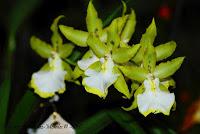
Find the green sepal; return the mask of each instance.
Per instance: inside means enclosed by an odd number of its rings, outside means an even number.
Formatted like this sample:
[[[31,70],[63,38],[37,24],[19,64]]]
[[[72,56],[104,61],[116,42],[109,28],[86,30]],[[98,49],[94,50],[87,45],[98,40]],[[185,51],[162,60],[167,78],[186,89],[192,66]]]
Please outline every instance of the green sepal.
[[[76,30],[72,27],[61,25],[59,25],[59,27],[63,35],[69,40],[78,46],[85,47],[87,47],[87,39],[89,34],[88,33],[84,31]]]
[[[72,75],[73,79],[77,79],[81,76],[82,76],[84,72],[77,66],[79,65],[76,65],[72,73]]]
[[[54,49],[56,49],[56,51],[58,47],[62,46],[63,41],[61,36],[58,31],[58,23],[60,19],[64,17],[65,16],[61,15],[59,16],[55,19],[54,20],[50,28],[53,33],[51,39],[51,41],[53,45]]]
[[[156,27],[154,19],[153,19],[151,23],[144,34],[142,36],[141,41],[140,39],[141,48],[136,55],[132,60],[136,63],[138,64],[138,63],[142,62],[143,57],[146,47],[147,49],[148,44],[153,45],[154,40],[157,34]]]
[[[173,79],[169,77],[169,78],[164,79],[161,83],[167,88],[171,87],[174,88],[176,87],[176,83]]]
[[[121,0],[123,8],[122,12],[122,16],[124,16],[127,10],[126,2],[125,2],[122,0]]]
[[[157,66],[156,67],[154,72],[154,76],[158,78],[163,79],[168,77],[174,74],[180,67],[183,62],[184,58],[185,57],[179,57],[177,58],[176,58],[170,61],[163,63],[161,63]]]
[[[146,78],[148,74],[148,73],[145,69],[140,67],[134,66],[124,65],[126,66],[119,66],[119,68],[123,73],[124,75],[132,80],[135,80],[139,82],[143,82]]]
[[[140,87],[140,83],[138,83],[138,82],[133,80],[131,86],[131,94],[133,94],[135,90],[136,90]]]
[[[100,67],[102,67],[102,63],[99,61],[97,61],[95,62],[88,67],[89,69],[94,70],[98,72],[100,72],[102,68]]]
[[[108,42],[107,40],[108,45],[113,46],[116,48],[119,46],[120,42],[120,38],[118,32],[118,26],[119,28],[118,24],[119,18],[115,19],[111,22],[111,23],[107,29],[108,37]]]
[[[99,38],[92,34],[90,34],[87,40],[87,43],[88,45],[97,57],[102,57],[109,53],[109,48],[102,42],[101,41]]]
[[[98,32],[99,38],[102,42],[106,42],[107,40],[107,35],[108,37],[107,30],[108,29],[103,29],[102,31]]]
[[[138,45],[134,45],[131,47],[126,47],[128,48],[124,47],[118,48],[113,49],[112,54],[112,59],[117,63],[124,63],[128,62],[131,58],[135,56],[135,55],[139,49],[140,48],[140,44],[136,44]]]
[[[156,55],[154,46],[150,44],[148,44],[147,47],[144,52],[143,65],[146,70],[150,73],[153,73],[154,70],[156,65]]]
[[[65,78],[65,80],[70,81],[72,80],[72,74],[73,72],[69,64],[65,62],[62,62],[63,69],[66,71]]]
[[[49,71],[50,69],[49,63],[45,63],[40,69],[40,70],[45,71]]]
[[[137,96],[138,94],[142,94],[143,93],[145,89],[144,90],[144,85],[143,84],[135,91],[134,96],[134,100],[131,105],[131,106],[127,108],[123,107],[121,108],[125,110],[125,111],[129,111],[134,109],[138,107],[137,102]]]
[[[115,83],[114,82],[114,87],[121,93],[124,95],[125,95],[126,98],[130,99],[131,97],[131,95],[129,91],[128,86],[125,80],[123,75],[116,66],[115,68],[114,66],[114,69],[115,73],[119,75]]]
[[[171,56],[174,52],[176,48],[176,42],[172,41],[168,42],[167,43],[156,46],[155,49],[156,53],[157,61],[160,61],[165,59]]]
[[[51,51],[52,53],[53,49],[50,44],[47,43],[34,36],[32,36],[30,40],[30,44],[32,49],[38,54],[42,57],[45,58],[49,58],[51,55]]]
[[[121,40],[126,43],[128,43],[130,40],[135,30],[136,20],[136,16],[134,10],[131,10],[131,14],[129,15],[125,26],[122,32],[121,36]]]
[[[63,58],[65,58],[69,56],[72,52],[74,48],[74,45],[71,43],[65,43],[67,44],[63,44],[63,45],[59,47],[59,52],[58,52],[60,57]]]
[[[88,32],[97,32],[102,30],[103,25],[101,19],[98,18],[98,14],[95,8],[92,3],[92,1],[89,1],[88,7],[87,10],[86,23]]]

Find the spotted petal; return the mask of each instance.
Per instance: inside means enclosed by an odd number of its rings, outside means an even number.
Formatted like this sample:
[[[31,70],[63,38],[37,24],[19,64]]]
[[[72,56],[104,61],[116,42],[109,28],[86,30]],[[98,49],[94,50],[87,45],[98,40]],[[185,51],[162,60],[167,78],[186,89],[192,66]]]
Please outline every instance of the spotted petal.
[[[87,92],[95,94],[101,97],[105,98],[108,92],[108,87],[109,87],[117,80],[118,76],[118,74],[113,73],[113,70],[114,64],[111,58],[112,57],[108,57],[108,59],[103,60],[102,67],[103,68],[99,71],[97,71],[93,69],[88,68],[85,72],[86,77],[83,80],[83,84]]]
[[[175,98],[174,93],[170,93],[169,91],[164,91],[159,88],[159,86],[160,82],[158,78],[154,79],[156,80],[146,80],[144,81],[145,91],[141,94],[137,95],[137,100],[138,106],[140,113],[141,113],[145,116],[146,116],[151,113],[155,113],[154,114],[158,113],[162,113],[166,115],[168,115],[170,114],[170,110],[172,107],[175,101]]]
[[[53,58],[49,58],[48,66],[44,69],[43,67],[40,71],[33,73],[32,78],[30,84],[31,87],[34,88],[34,92],[40,96],[40,97],[45,98],[51,97],[56,93],[54,92],[63,93],[65,90],[65,82],[64,84],[65,75],[67,72],[63,70],[62,64],[62,60],[57,56]]]

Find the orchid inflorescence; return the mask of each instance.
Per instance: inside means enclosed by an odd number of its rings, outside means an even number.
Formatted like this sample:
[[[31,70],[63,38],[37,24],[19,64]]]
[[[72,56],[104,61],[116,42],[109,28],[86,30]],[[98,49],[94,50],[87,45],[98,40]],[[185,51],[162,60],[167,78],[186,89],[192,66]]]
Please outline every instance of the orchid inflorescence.
[[[180,67],[185,57],[179,57],[167,62],[160,62],[173,54],[176,47],[176,42],[172,41],[157,46],[153,46],[154,40],[157,34],[155,21],[154,18],[146,31],[142,36],[140,42],[135,44],[131,44],[129,43],[135,30],[136,20],[136,16],[134,10],[131,9],[130,13],[126,15],[126,5],[123,1],[123,8],[122,16],[115,18],[107,27],[103,27],[102,21],[98,16],[97,12],[91,0],[88,5],[86,19],[87,31],[78,30],[68,26],[62,25],[58,25],[58,21],[64,16],[60,16],[55,19],[51,27],[53,33],[51,38],[52,46],[34,36],[31,39],[31,46],[42,58],[48,58],[48,63],[43,66],[40,70],[32,75],[30,85],[39,96],[43,98],[48,98],[53,96],[57,93],[63,93],[65,90],[65,80],[77,83],[79,77],[82,77],[82,84],[87,92],[94,94],[105,99],[108,93],[108,90],[112,84],[116,90],[123,94],[123,97],[129,99],[134,96],[134,100],[132,104],[129,108],[122,108],[128,111],[138,107],[140,113],[146,116],[151,113],[162,113],[168,116],[172,107],[175,106],[175,97],[174,93],[170,93],[169,89],[170,87],[175,88],[175,82],[171,77]],[[62,60],[71,55],[75,45],[79,47],[84,47],[89,49],[77,63],[74,69],[66,62]],[[61,32],[71,43],[67,43],[63,44],[62,38],[59,32],[59,28]],[[131,89],[128,88],[127,81],[131,81]]]

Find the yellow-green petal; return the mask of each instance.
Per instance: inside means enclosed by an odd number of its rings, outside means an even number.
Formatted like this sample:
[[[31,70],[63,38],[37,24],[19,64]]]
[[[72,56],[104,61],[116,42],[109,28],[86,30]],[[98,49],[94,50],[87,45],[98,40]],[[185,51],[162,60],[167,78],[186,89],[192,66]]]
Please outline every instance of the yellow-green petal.
[[[53,50],[53,49],[50,44],[47,43],[34,36],[32,36],[30,40],[31,48],[38,54],[42,57],[45,58],[49,58],[50,57]]]
[[[59,25],[59,27],[62,33],[65,37],[76,45],[78,46],[85,47],[87,46],[87,43],[86,42],[88,37],[88,33],[84,31],[76,30],[72,27],[61,25]]]

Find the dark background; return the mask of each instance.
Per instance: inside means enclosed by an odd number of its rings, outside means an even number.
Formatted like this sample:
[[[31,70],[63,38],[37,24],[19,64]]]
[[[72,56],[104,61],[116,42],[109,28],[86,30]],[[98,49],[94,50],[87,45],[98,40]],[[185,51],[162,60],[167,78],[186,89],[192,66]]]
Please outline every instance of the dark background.
[[[192,102],[198,99],[200,92],[199,88],[200,64],[200,46],[199,42],[200,38],[200,0],[131,0],[128,5],[128,9],[132,8],[135,10],[137,17],[137,21],[136,30],[131,41],[133,43],[138,43],[142,35],[154,16],[158,31],[158,35],[155,42],[155,45],[161,44],[171,40],[175,40],[177,44],[177,50],[171,58],[179,56],[187,56],[182,66],[177,73],[173,77],[177,83],[177,87],[174,91],[176,95],[177,106],[177,110],[171,113],[170,117],[159,115],[151,115],[146,118],[139,114],[137,109],[130,112],[139,122],[141,126],[145,128],[158,125],[164,127],[167,125],[178,132],[181,127],[187,108],[192,104]],[[41,39],[50,42],[51,31],[50,30],[50,26],[54,18],[62,14],[66,16],[60,23],[77,28],[78,29],[86,30],[85,23],[85,19],[88,0],[41,0],[33,12],[29,14],[17,30],[16,41],[17,39],[17,44],[16,51],[14,55],[13,67],[12,88],[9,105],[9,112],[8,116],[10,116],[16,105],[27,90],[30,90],[27,85],[31,78],[32,73],[38,70],[46,61],[33,52],[30,47],[29,40],[32,35],[35,35]],[[56,103],[58,112],[69,122],[75,127],[81,122],[103,109],[112,109],[130,105],[131,101],[121,99],[121,94],[111,88],[105,101],[92,94],[86,93],[83,87],[78,86],[72,83],[66,83],[67,87],[67,90],[64,94],[60,95],[60,101]],[[2,61],[5,50],[6,40],[7,20],[9,12],[15,7],[16,1],[14,0],[0,0],[0,58],[1,62],[0,67],[0,72],[3,73],[3,65]],[[51,106],[47,106],[41,109],[38,105],[31,115],[26,124],[22,126],[21,133],[25,133],[27,127],[36,127],[46,119],[53,110]],[[105,20],[108,15],[118,7],[120,6],[121,2],[116,0],[94,0],[94,4],[101,18]],[[125,133],[117,124],[113,123],[106,128],[102,133]],[[188,133],[198,133],[200,130],[199,125],[195,125],[190,129]],[[167,7],[168,10],[167,15],[162,11]],[[41,102],[45,102],[45,100],[38,98]]]

